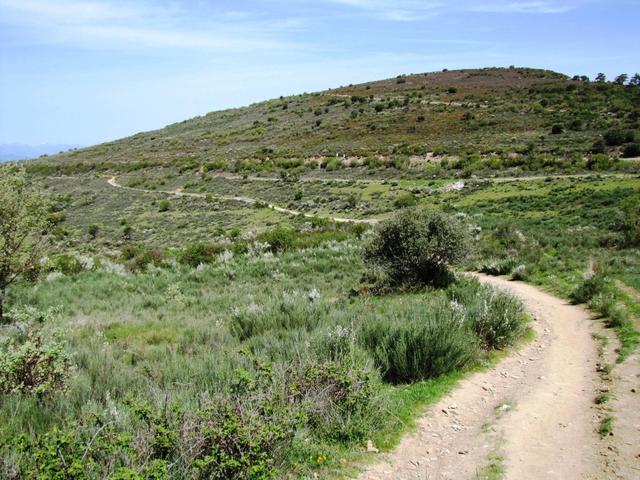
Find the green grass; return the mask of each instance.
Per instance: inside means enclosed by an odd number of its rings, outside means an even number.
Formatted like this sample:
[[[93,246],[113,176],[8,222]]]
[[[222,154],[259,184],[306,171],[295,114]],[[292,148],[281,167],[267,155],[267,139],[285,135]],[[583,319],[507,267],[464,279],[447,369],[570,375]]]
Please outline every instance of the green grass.
[[[483,468],[476,476],[475,479],[480,480],[500,480],[504,478],[505,469],[503,463],[504,460],[502,456],[498,454],[492,454],[490,457],[490,463]]]
[[[602,419],[599,425],[598,430],[599,435],[603,438],[610,435],[613,431],[614,419],[611,415],[608,415]]]
[[[62,434],[70,449],[63,454],[73,460],[73,453],[95,437],[96,450],[87,454],[88,465],[105,475],[113,468],[143,468],[130,450],[118,450],[116,463],[106,463],[100,452],[113,446],[114,436],[132,435],[152,444],[167,443],[168,453],[161,449],[149,454],[158,461],[171,457],[170,478],[179,478],[194,467],[173,452],[194,441],[183,430],[216,405],[237,403],[246,416],[241,418],[234,442],[266,441],[246,447],[264,451],[283,475],[306,476],[316,471],[341,472],[354,460],[360,460],[364,441],[371,438],[380,449],[391,449],[424,408],[448,392],[468,369],[481,368],[495,356],[490,351],[478,351],[458,370],[429,380],[396,386],[385,383],[366,344],[360,341],[360,332],[369,324],[388,321],[398,312],[427,320],[436,304],[447,305],[445,291],[431,291],[380,296],[351,295],[367,267],[362,263],[359,243],[352,240],[286,251],[278,255],[239,255],[196,269],[177,264],[160,268],[152,265],[136,273],[114,274],[98,269],[13,288],[9,308],[28,304],[41,312],[60,305],[59,313],[41,327],[46,339],[56,331],[65,332],[65,342],[76,366],[66,393],[54,394],[44,402],[28,396],[6,396],[0,404],[0,412],[6,420],[0,429],[0,443],[6,445],[27,431],[34,444],[30,446],[40,455]],[[41,468],[60,464],[55,448],[50,457],[40,459]],[[30,458],[8,446],[9,452],[28,463]],[[4,335],[20,335],[11,325],[3,328]],[[280,392],[290,392],[286,398],[299,398],[283,402]],[[227,418],[220,412],[211,421]],[[256,433],[245,438],[245,428]],[[335,390],[335,399],[324,397]],[[10,470],[12,462],[0,466]]]

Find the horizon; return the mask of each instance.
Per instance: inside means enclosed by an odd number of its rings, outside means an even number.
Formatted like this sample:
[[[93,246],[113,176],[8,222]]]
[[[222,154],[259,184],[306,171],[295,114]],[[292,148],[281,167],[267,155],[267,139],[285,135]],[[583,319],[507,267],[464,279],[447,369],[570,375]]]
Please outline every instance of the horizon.
[[[0,117],[0,144],[42,145],[47,144],[92,145],[159,128],[212,111],[234,108],[269,99],[389,78],[402,74],[453,69],[516,66],[549,69],[572,76],[605,73],[609,79],[621,73],[635,74],[640,57],[637,41],[633,41],[640,6],[631,1],[574,0],[457,2],[444,6],[435,2],[373,0],[272,1],[266,6],[258,2],[179,2],[102,0],[0,0],[0,57],[2,113]]]

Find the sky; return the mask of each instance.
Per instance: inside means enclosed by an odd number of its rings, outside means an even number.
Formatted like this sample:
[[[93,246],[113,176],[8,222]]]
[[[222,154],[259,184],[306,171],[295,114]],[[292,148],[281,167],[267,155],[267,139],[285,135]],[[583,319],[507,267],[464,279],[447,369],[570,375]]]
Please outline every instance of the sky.
[[[239,106],[280,96],[314,91],[405,74],[449,69],[512,65],[547,68],[571,75],[605,73],[609,76],[640,71],[640,0],[164,0],[0,0],[0,143],[90,145],[157,128],[215,110]]]

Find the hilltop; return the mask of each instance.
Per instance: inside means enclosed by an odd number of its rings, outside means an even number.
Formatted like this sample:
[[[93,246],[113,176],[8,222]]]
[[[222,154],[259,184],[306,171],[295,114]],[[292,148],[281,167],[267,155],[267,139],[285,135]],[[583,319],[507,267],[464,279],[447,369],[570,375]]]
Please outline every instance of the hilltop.
[[[494,157],[491,169],[523,166],[531,171],[549,165],[560,167],[575,166],[577,160],[590,153],[606,153],[616,158],[622,155],[625,145],[633,143],[640,116],[640,88],[599,82],[589,82],[585,77],[573,78],[551,71],[525,68],[488,68],[406,75],[384,80],[270,100],[245,107],[214,112],[149,132],[137,134],[127,138],[54,156],[39,162],[79,172],[95,169],[132,170],[158,165],[172,166],[184,169],[247,170],[251,171],[323,167],[338,168],[346,164],[366,165],[374,168],[387,164],[409,167],[469,156],[474,158],[456,167],[462,168],[489,156]]]

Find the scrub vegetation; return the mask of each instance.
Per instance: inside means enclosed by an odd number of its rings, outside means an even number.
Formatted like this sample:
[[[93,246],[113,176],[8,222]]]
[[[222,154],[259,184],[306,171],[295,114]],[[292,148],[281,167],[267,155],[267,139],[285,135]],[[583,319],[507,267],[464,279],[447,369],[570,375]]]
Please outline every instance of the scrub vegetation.
[[[468,372],[482,368],[527,337],[527,317],[520,301],[462,273],[475,270],[537,284],[574,302],[589,304],[620,337],[619,362],[628,357],[638,346],[640,165],[631,155],[638,140],[638,86],[573,79],[548,71],[512,68],[459,71],[417,75],[264,102],[241,109],[218,112],[130,138],[27,163],[26,176],[11,184],[14,166],[2,167],[0,198],[15,199],[15,186],[28,179],[29,191],[39,190],[42,222],[28,226],[30,248],[23,264],[11,264],[0,337],[0,478],[224,479],[330,478],[352,473],[371,445],[384,451],[393,447],[423,409],[449,391]],[[2,226],[21,213],[17,203],[1,202]],[[499,478],[503,464],[496,460],[481,475]],[[603,421],[600,431],[606,436],[614,426]]]

